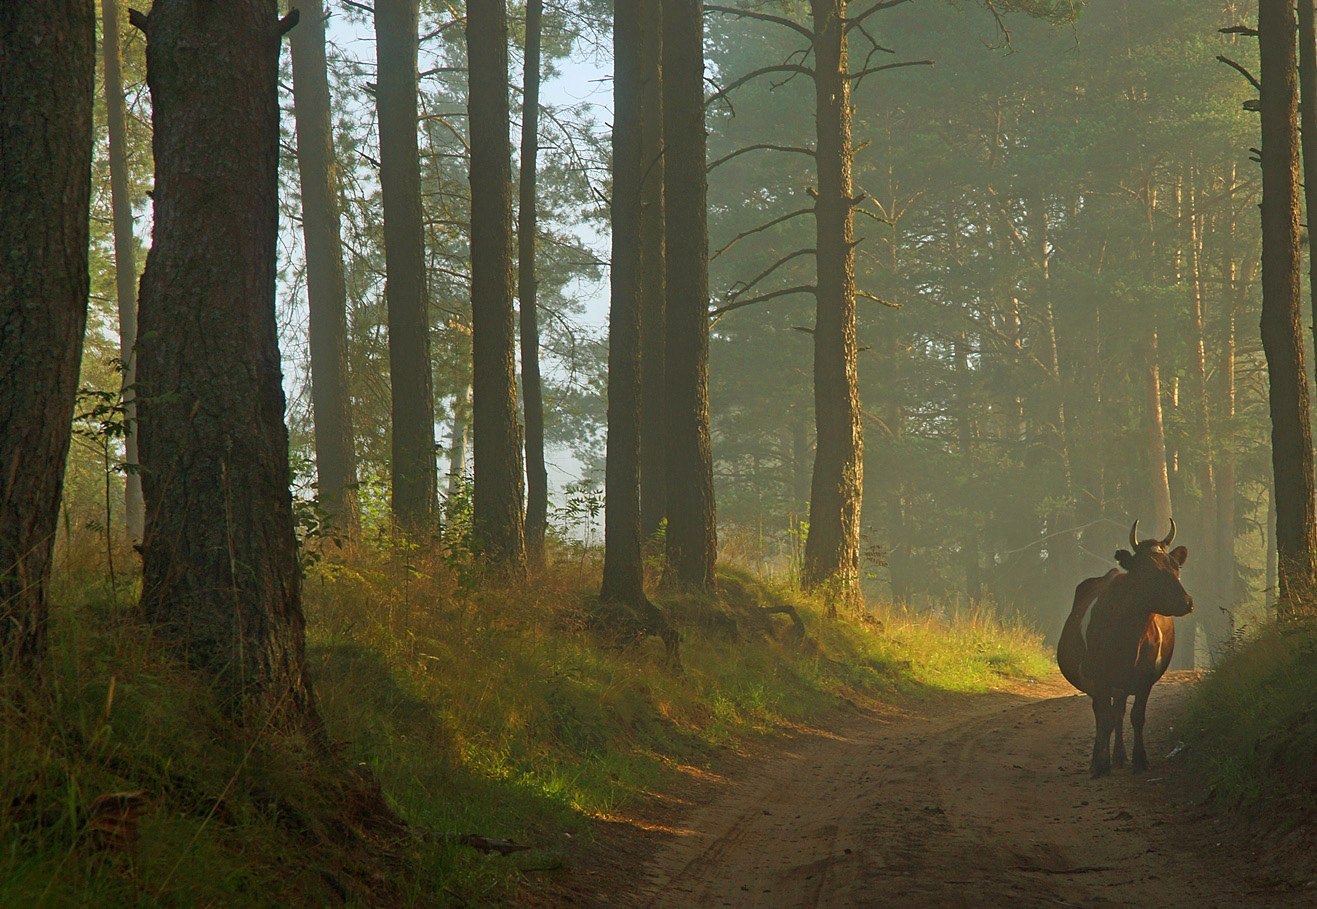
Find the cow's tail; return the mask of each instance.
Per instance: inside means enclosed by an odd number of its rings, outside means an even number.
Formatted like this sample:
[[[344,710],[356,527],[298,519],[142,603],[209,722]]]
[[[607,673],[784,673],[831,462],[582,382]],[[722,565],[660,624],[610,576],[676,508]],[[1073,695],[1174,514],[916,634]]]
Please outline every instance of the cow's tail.
[[[1092,694],[1092,688],[1082,668],[1086,654],[1086,644],[1084,634],[1084,620],[1089,610],[1114,576],[1119,573],[1116,568],[1103,577],[1087,579],[1076,588],[1072,609],[1064,625],[1057,647],[1057,662],[1062,675],[1076,688],[1086,694]]]

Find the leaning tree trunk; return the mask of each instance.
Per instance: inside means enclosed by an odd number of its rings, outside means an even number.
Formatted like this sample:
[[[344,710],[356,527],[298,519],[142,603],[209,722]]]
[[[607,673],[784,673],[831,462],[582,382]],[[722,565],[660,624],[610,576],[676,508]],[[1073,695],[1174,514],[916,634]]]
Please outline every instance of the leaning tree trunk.
[[[859,599],[859,538],[863,472],[863,445],[858,386],[853,223],[851,121],[844,0],[811,0],[815,40],[817,198],[815,208],[817,231],[817,301],[814,337],[814,375],[817,441],[803,579],[807,587],[827,588],[835,603]]]
[[[0,3],[0,377],[0,567],[0,671],[35,672],[44,653],[47,621],[46,592],[77,389],[89,287],[88,252],[95,47],[95,15],[91,0],[61,0],[49,3]]]
[[[1278,611],[1290,616],[1312,605],[1317,527],[1314,523],[1313,452],[1300,306],[1300,243],[1295,26],[1293,7],[1287,0],[1259,0],[1259,24],[1261,56],[1262,198],[1262,340],[1268,366],[1273,465],[1277,513]]]
[[[279,31],[274,0],[234,0],[220,15],[207,0],[173,0],[133,19],[147,34],[147,78],[153,106],[155,176],[153,242],[141,283],[139,361],[142,466],[147,519],[143,548],[142,608],[163,639],[216,681],[222,700],[240,718],[314,725],[315,707],[305,665],[299,565],[293,523],[287,431],[275,308],[279,129],[278,80]]]
[[[708,398],[708,259],[706,138],[704,114],[703,0],[664,0],[663,7],[662,53],[665,161],[667,316],[666,351],[667,490],[666,585],[694,590],[713,590],[717,545]]]
[[[639,274],[641,350],[640,439],[640,515],[642,540],[649,540],[659,529],[666,515],[665,424],[666,257],[664,179],[662,49],[662,0],[639,0],[641,27],[646,39],[640,43],[638,60],[641,110],[639,121],[641,176],[639,230]]]
[[[135,347],[137,335],[137,274],[135,256],[134,220],[129,189],[127,155],[126,116],[122,77],[121,48],[121,8],[116,0],[102,0],[103,60],[117,301],[122,369],[122,391],[125,427],[124,434],[126,472],[125,481],[125,523],[129,541],[136,543],[142,540],[144,519],[141,479],[138,469],[138,434],[135,402]]]
[[[375,6],[380,164],[386,268],[386,299],[388,312],[392,432],[392,507],[395,518],[407,529],[424,529],[433,523],[437,502],[437,477],[432,374],[430,356],[428,299],[417,137],[418,109],[417,90],[418,0],[379,0]]]
[[[319,500],[326,510],[349,534],[355,531],[358,520],[356,506],[356,454],[350,410],[347,358],[346,295],[341,237],[338,186],[325,48],[325,12],[323,0],[301,0],[302,19],[290,39],[297,141],[297,153],[302,200],[302,225],[306,258],[313,415]]]
[[[638,3],[619,3],[614,10],[614,93],[611,222],[611,294],[608,347],[607,442],[605,486],[605,544],[601,600],[636,605],[646,601],[640,527],[640,295],[640,239],[642,162],[640,133],[642,77],[637,61],[644,38]]]
[[[517,416],[514,319],[512,293],[511,171],[509,137],[507,15],[504,0],[469,0],[467,7],[467,40],[469,67],[470,180],[471,188],[471,282],[473,325],[473,412],[474,480],[473,529],[476,545],[493,563],[519,574],[526,562],[521,439]]]
[[[518,280],[520,307],[522,389],[525,419],[525,446],[527,493],[525,534],[528,557],[536,566],[543,563],[547,519],[548,485],[545,455],[543,396],[540,366],[536,266],[538,132],[543,0],[528,0],[526,8],[526,30],[520,172]]]

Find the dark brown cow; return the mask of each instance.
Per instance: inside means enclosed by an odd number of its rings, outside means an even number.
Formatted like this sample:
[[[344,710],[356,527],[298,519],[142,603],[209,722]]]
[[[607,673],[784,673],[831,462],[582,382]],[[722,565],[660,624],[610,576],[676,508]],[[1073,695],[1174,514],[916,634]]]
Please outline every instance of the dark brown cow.
[[[1127,698],[1135,697],[1130,716],[1134,734],[1132,767],[1136,772],[1148,768],[1143,733],[1149,691],[1169,667],[1174,647],[1173,616],[1185,616],[1193,610],[1193,601],[1181,584],[1179,573],[1189,554],[1184,546],[1167,551],[1176,534],[1174,520],[1167,538],[1137,541],[1137,520],[1130,531],[1131,551],[1121,550],[1114,555],[1122,570],[1113,569],[1104,576],[1087,579],[1076,588],[1073,606],[1059,640],[1057,654],[1059,668],[1068,681],[1091,698],[1096,726],[1090,773],[1095,777],[1108,775],[1112,766],[1123,767],[1126,760],[1123,729]]]

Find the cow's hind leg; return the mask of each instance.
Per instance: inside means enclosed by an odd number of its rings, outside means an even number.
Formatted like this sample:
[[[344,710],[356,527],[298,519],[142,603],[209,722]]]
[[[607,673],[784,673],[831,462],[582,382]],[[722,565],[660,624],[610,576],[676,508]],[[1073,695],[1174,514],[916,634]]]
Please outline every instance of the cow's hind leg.
[[[1145,690],[1136,694],[1131,712],[1131,722],[1133,730],[1133,745],[1132,768],[1135,772],[1146,771],[1148,764],[1144,741],[1144,728],[1147,703],[1150,691]]]
[[[1123,736],[1127,699],[1126,695],[1116,695],[1113,701],[1112,719],[1114,732],[1114,743],[1112,749],[1112,766],[1116,768],[1124,768],[1127,763],[1127,755]]]
[[[1095,737],[1090,768],[1091,776],[1096,778],[1108,775],[1111,768],[1110,741],[1113,730],[1112,717],[1112,698],[1108,695],[1092,696],[1092,705],[1095,721]]]

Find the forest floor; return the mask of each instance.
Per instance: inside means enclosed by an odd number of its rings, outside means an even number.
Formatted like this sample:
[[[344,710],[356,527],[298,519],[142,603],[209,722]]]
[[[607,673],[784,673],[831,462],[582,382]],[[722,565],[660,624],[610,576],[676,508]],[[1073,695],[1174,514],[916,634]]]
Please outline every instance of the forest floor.
[[[1087,775],[1093,720],[1088,702],[1058,678],[1019,684],[994,693],[923,698],[903,709],[869,707],[837,712],[813,728],[799,726],[789,738],[763,738],[704,769],[687,767],[680,790],[656,794],[629,816],[609,821],[592,858],[553,886],[553,903],[645,907],[732,906],[1223,906],[1317,905],[1317,875],[1302,830],[1287,837],[1267,837],[1211,809],[1200,779],[1173,750],[1181,743],[1175,728],[1196,679],[1195,673],[1171,673],[1153,692],[1147,729],[1151,770],[1139,776],[1123,769],[1097,781]]]

